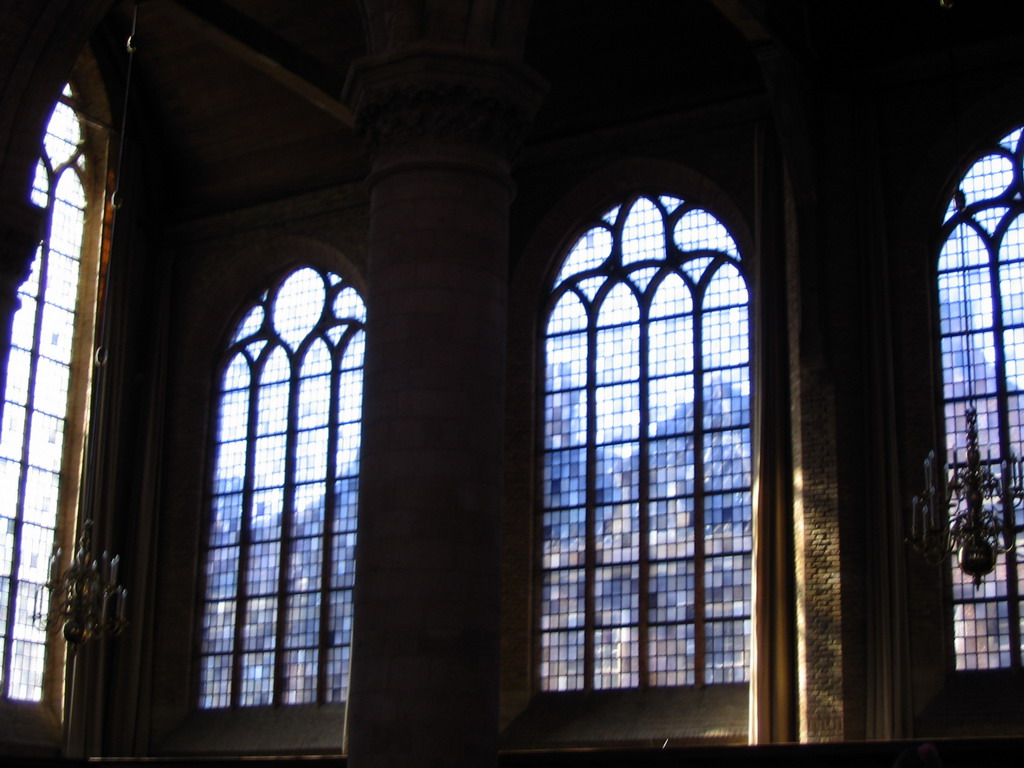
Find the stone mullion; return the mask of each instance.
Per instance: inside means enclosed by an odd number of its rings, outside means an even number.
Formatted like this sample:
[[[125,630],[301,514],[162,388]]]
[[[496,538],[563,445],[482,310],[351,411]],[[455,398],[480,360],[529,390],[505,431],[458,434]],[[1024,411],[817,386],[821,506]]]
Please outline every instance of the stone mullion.
[[[650,499],[649,480],[649,419],[650,415],[649,400],[649,304],[642,306],[639,325],[638,398],[639,415],[638,422],[638,524],[637,537],[639,574],[638,619],[638,679],[640,688],[647,688],[650,683],[649,622],[650,597],[649,514]]]
[[[597,481],[596,410],[597,393],[596,374],[597,344],[598,332],[596,328],[598,313],[592,304],[588,309],[586,378],[587,416],[585,448],[586,484],[585,512],[584,593],[584,690],[592,691],[594,687],[597,625],[595,614],[596,608],[595,593],[596,571],[596,485]]]
[[[272,342],[268,342],[263,351],[263,362],[254,361],[249,365],[250,370],[245,464],[242,494],[242,510],[239,532],[238,572],[233,643],[231,703],[233,707],[241,706],[241,696],[243,672],[242,658],[244,654],[244,629],[248,612],[248,588],[246,576],[250,557],[253,501],[254,495],[255,451],[259,416],[258,406],[260,386],[260,376],[266,359],[273,350]]]
[[[274,678],[275,682],[272,697],[275,705],[282,704],[284,691],[288,678],[285,667],[288,609],[289,599],[292,595],[289,589],[290,566],[294,555],[294,538],[292,529],[294,505],[296,457],[298,441],[304,434],[298,430],[298,406],[303,356],[308,350],[308,336],[298,346],[294,354],[289,353],[289,364],[290,370],[285,444],[284,473],[282,488],[282,505],[279,538],[280,547],[276,613],[275,642],[273,650]]]
[[[337,482],[338,410],[340,391],[341,362],[344,358],[347,344],[352,339],[350,334],[344,337],[339,345],[331,350],[330,399],[327,424],[328,432],[328,450],[324,492],[323,529],[321,535],[322,557],[319,592],[320,596],[317,664],[317,704],[324,704],[327,700],[327,685],[328,651],[331,646],[329,628],[333,590],[331,581],[334,568],[333,538],[335,533],[334,510],[336,502],[335,487]],[[328,294],[327,306],[332,308],[336,292]]]
[[[698,687],[705,685],[706,643],[705,615],[706,611],[705,586],[704,511],[705,501],[705,487],[704,444],[705,440],[703,387],[704,365],[702,352],[703,314],[700,307],[704,297],[695,291],[691,294],[693,303],[694,408],[693,413],[694,461],[694,504],[693,515],[694,537],[694,638],[695,644],[694,685]]]

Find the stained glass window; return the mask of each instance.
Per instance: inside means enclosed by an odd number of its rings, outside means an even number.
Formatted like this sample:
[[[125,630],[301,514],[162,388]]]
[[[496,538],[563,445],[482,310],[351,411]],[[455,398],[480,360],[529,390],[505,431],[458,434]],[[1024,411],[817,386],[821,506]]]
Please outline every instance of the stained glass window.
[[[347,695],[358,483],[365,308],[358,292],[338,275],[305,267],[290,273],[249,308],[226,347],[219,393],[205,558],[205,590],[202,608],[202,640],[199,667],[199,706],[205,709],[341,702]]]
[[[633,198],[590,223],[564,257],[547,306],[544,348],[540,647],[539,681],[543,690],[560,691],[746,682],[749,672],[752,531],[750,341],[747,286],[738,249],[728,230],[711,212],[675,197]]]
[[[9,700],[42,701],[48,650],[40,617],[46,609],[44,585],[58,527],[65,523],[62,509],[73,508],[77,491],[74,482],[67,482],[67,467],[76,461],[69,453],[69,392],[75,368],[88,376],[88,365],[78,367],[73,342],[79,317],[78,302],[81,284],[87,280],[82,262],[87,197],[83,181],[86,160],[82,127],[72,105],[74,101],[70,87],[65,87],[62,100],[57,103],[49,120],[31,194],[32,202],[47,211],[45,236],[34,257],[29,276],[18,292],[20,304],[13,320],[0,442],[0,587],[0,642],[2,646],[2,696]]]
[[[1022,456],[1021,419],[1024,389],[1024,180],[1024,145],[1021,128],[1010,133],[972,164],[960,180],[959,193],[949,202],[942,227],[943,240],[937,266],[940,341],[948,460],[953,467],[963,465],[966,445],[966,409],[972,405],[977,409],[981,456]],[[1009,555],[1000,555],[994,572],[984,578],[979,588],[953,562],[951,566],[955,665],[958,670],[1020,667],[1023,652],[1021,595],[1024,588],[1024,516],[1018,509],[1014,523],[1017,546]],[[993,463],[991,470],[999,476],[1002,469]]]

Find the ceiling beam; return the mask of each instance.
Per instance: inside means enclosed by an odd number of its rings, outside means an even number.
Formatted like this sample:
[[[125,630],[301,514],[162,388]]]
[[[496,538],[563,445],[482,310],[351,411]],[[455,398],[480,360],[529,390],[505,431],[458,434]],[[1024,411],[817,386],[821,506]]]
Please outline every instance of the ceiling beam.
[[[354,126],[353,112],[340,100],[344,77],[331,70],[296,46],[287,41],[222,0],[172,0],[171,4],[182,11],[182,15],[199,31],[221,48],[245,63],[262,72],[305,100],[349,126]]]
[[[750,43],[764,43],[772,41],[774,37],[764,23],[757,12],[743,0],[713,0],[713,4],[737,29]]]

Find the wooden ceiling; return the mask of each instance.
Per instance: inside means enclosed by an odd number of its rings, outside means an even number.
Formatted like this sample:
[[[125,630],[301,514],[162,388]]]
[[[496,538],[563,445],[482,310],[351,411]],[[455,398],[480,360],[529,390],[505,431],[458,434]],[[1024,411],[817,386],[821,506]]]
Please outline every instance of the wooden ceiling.
[[[367,54],[360,0],[145,0],[139,4],[131,100],[148,156],[158,162],[168,208],[175,219],[194,218],[364,178],[368,167],[365,148],[353,131],[351,113],[340,97],[351,62]],[[852,84],[929,67],[946,67],[951,33],[989,51],[1002,45],[1008,57],[1019,57],[1020,0],[958,0],[956,28],[934,0],[861,0],[855,3],[782,0],[534,0],[525,58],[552,86],[529,140],[542,142],[763,92],[765,87],[758,56],[768,48],[784,54],[793,70],[813,84]],[[124,42],[131,24],[135,0],[118,0],[97,35],[94,47],[114,79],[124,72]]]
[[[365,152],[353,133],[351,111],[340,101],[344,80],[352,59],[366,54],[358,0],[304,0],[300,3],[277,0],[149,0],[138,5],[131,97],[145,137],[147,154],[162,158],[161,177],[173,192],[165,197],[179,218],[197,216],[236,208],[364,177],[366,170]],[[116,50],[114,41],[123,42],[131,28],[133,1],[117,4],[104,30],[110,51]]]

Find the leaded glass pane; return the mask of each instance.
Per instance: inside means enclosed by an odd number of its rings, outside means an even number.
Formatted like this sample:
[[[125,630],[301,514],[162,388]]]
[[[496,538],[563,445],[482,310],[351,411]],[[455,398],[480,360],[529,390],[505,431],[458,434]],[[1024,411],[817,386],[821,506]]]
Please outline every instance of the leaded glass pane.
[[[705,643],[706,651],[705,674],[708,684],[722,684],[747,682],[749,673],[750,639],[750,620],[732,620],[730,621],[708,621],[705,625]]]
[[[577,295],[570,293],[566,293],[558,301],[549,316],[548,323],[548,336],[572,331],[585,330],[587,323],[587,317],[585,308]]]
[[[639,648],[637,627],[612,627],[595,630],[594,635],[594,689],[601,690],[627,688],[635,688],[639,683]]]
[[[978,413],[978,435],[982,456],[1022,453],[1020,414],[1024,348],[1024,274],[1021,269],[1022,231],[1018,202],[1022,197],[1020,128],[1001,140],[1000,146],[973,164],[959,181],[966,206],[958,207],[952,195],[944,224],[946,235],[937,258],[938,324],[948,462],[961,467],[965,461],[966,410],[973,407]],[[1022,568],[1016,557],[999,556],[994,570],[976,586],[950,558],[954,664],[958,670],[1020,668],[1022,660],[1019,638]],[[1018,512],[1013,523],[1018,538],[1024,528],[1024,514]]]
[[[593,227],[583,234],[570,251],[554,284],[556,288],[566,280],[574,276],[600,267],[610,256],[613,239],[611,233],[604,227]]]
[[[285,689],[282,702],[287,705],[317,702],[317,678],[319,666],[319,651],[315,647],[292,651],[288,651],[283,654]]]
[[[991,154],[977,161],[970,167],[961,180],[960,189],[964,193],[966,205],[986,201],[997,198],[1007,191],[1014,182],[1015,178],[1013,162],[1004,154]]]
[[[550,691],[737,682],[747,680],[752,530],[748,293],[734,239],[713,214],[671,196],[639,197],[605,213],[588,231],[568,252],[553,288],[559,292],[546,317],[543,396],[544,444],[541,477],[541,560],[543,580],[539,626],[541,688]],[[702,644],[706,664],[697,669],[698,644]]]
[[[574,333],[569,335],[552,336],[547,339],[546,346],[547,353],[546,369],[547,391],[555,391],[567,389],[576,389],[585,387],[588,356],[587,334],[583,333]]]
[[[207,552],[203,639],[198,675],[200,708],[214,708],[342,702],[347,693],[362,397],[363,321],[366,312],[358,293],[338,275],[304,267],[289,274],[246,311],[225,352],[226,364],[220,392]]]
[[[51,168],[56,168],[61,165],[67,163],[78,150],[81,139],[81,128],[76,114],[71,106],[59,101],[54,107],[43,143],[45,155]]]
[[[550,631],[542,633],[541,640],[540,676],[542,689],[548,691],[572,691],[584,689],[585,684],[585,670],[584,633],[581,629],[573,631]]]
[[[693,624],[671,624],[651,627],[648,652],[651,660],[650,664],[652,684],[656,686],[692,686],[695,681],[695,655],[696,647]]]
[[[281,286],[274,301],[272,313],[272,322],[282,342],[295,351],[301,342],[310,334],[323,312],[326,297],[323,277],[314,270],[306,268],[292,273]]]
[[[82,131],[75,109],[68,102],[56,104],[49,120],[33,184],[32,201],[46,210],[49,225],[32,261],[28,279],[18,288],[19,307],[13,319],[6,383],[0,462],[0,491],[5,507],[0,520],[0,648],[3,654],[0,696],[9,700],[42,701],[47,667],[47,638],[35,616],[44,609],[43,599],[49,561],[63,512],[74,505],[76,490],[62,480],[66,462],[78,463],[81,458],[66,456],[69,412],[72,366],[82,370],[75,378],[88,377],[89,364],[78,366],[77,359],[90,360],[89,350],[74,350],[76,326],[80,321],[78,305],[87,196],[79,174],[84,166]],[[78,331],[84,339],[91,335],[87,329]],[[64,93],[73,102],[70,89]]]
[[[585,564],[586,539],[585,518],[585,510],[580,507],[545,512],[543,516],[543,539],[545,543],[542,555],[542,567],[546,569],[556,569],[570,567],[579,567]]]
[[[701,209],[694,209],[684,214],[677,222],[674,231],[675,245],[683,251],[714,250],[738,258],[739,254],[735,242],[728,231],[713,214]]]
[[[683,315],[649,322],[648,331],[648,370],[651,377],[657,377],[692,372],[694,366],[693,345],[694,323],[691,315]]]
[[[665,246],[665,226],[660,210],[650,201],[641,197],[632,206],[624,224],[621,238],[622,257],[624,265],[653,258],[660,258]]]

